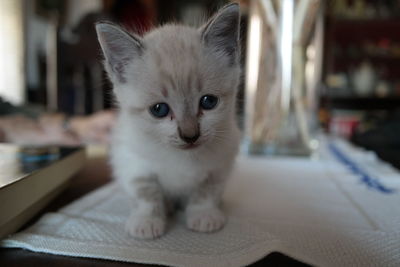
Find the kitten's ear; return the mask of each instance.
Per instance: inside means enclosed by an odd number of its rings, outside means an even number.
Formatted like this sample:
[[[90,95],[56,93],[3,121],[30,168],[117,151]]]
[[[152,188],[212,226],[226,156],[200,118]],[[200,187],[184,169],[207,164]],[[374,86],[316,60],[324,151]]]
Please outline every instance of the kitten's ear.
[[[202,41],[208,46],[217,51],[220,51],[229,56],[232,64],[238,63],[239,53],[239,25],[240,21],[239,14],[239,5],[235,3],[225,6],[204,25],[200,28]]]
[[[117,81],[121,83],[126,83],[125,73],[127,64],[142,54],[143,48],[141,38],[130,34],[117,26],[109,23],[98,23],[96,26],[96,30],[99,42],[105,58],[105,67],[113,82]]]

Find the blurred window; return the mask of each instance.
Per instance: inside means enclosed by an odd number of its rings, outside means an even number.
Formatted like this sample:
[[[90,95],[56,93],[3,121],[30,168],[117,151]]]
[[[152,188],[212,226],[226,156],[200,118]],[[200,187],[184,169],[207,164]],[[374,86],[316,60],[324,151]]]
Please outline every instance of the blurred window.
[[[24,50],[23,46],[24,42],[23,19],[23,0],[1,0],[0,3],[0,96],[14,104],[22,104],[25,98],[24,93],[25,82],[24,75]]]

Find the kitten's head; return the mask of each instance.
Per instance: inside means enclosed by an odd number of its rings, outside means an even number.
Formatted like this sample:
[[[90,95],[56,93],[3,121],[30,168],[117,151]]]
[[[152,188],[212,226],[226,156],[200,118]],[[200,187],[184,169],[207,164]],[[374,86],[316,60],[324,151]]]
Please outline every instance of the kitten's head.
[[[105,67],[114,87],[115,94],[120,104],[121,112],[129,113],[132,121],[154,140],[183,149],[194,148],[203,144],[221,141],[230,129],[234,120],[236,91],[239,79],[239,8],[237,4],[231,4],[221,9],[218,13],[199,29],[176,25],[166,25],[151,32],[141,38],[126,31],[112,24],[102,23],[96,25],[98,37],[105,59]]]

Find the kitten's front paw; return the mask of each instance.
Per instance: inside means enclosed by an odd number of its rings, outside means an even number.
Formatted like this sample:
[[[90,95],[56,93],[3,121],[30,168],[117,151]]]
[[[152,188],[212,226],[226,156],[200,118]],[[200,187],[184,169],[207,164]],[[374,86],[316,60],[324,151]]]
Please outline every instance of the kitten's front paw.
[[[153,239],[159,237],[164,234],[165,230],[165,219],[161,217],[153,216],[145,215],[147,216],[132,214],[127,221],[125,227],[126,231],[132,236],[136,238],[145,239]]]
[[[197,211],[187,212],[186,219],[187,227],[191,230],[202,232],[211,232],[216,231],[220,229],[224,226],[225,222],[225,216],[220,210],[216,209],[209,209]]]

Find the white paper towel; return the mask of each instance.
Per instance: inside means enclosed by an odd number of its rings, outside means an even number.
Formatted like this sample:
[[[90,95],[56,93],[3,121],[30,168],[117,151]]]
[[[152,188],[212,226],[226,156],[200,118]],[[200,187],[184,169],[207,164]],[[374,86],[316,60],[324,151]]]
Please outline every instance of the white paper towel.
[[[64,255],[176,266],[242,266],[255,262],[271,252],[278,251],[310,264],[321,266],[400,266],[400,174],[395,170],[382,163],[369,154],[355,149],[344,143],[337,142],[334,146],[346,155],[351,155],[351,164],[340,161],[330,147],[321,152],[323,159],[315,160],[288,158],[253,158],[243,157],[239,159],[225,195],[225,209],[229,217],[227,225],[220,232],[209,234],[197,233],[186,230],[182,214],[178,214],[169,224],[166,235],[154,241],[135,240],[124,232],[124,222],[129,213],[129,203],[127,197],[117,185],[113,183],[99,189],[55,213],[46,214],[33,226],[2,241],[1,246],[25,248],[34,251]],[[357,167],[380,181],[378,183],[394,190],[387,194],[365,183],[357,172]]]

